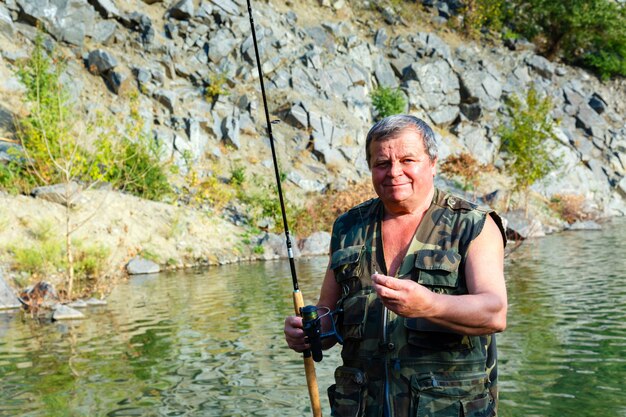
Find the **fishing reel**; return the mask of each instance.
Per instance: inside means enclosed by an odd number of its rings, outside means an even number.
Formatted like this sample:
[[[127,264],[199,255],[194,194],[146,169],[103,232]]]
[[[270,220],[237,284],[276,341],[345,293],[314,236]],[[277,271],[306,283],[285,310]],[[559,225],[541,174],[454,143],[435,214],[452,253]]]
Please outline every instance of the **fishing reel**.
[[[340,311],[338,310],[332,311],[327,307],[319,307],[311,305],[300,308],[301,315],[303,320],[303,329],[305,333],[307,341],[310,346],[310,351],[315,362],[319,362],[323,360],[322,344],[322,340],[329,337],[335,337],[339,344],[343,344],[343,339],[336,329],[334,316]],[[329,332],[323,333],[321,330],[321,319],[329,315],[332,328]],[[321,310],[323,314],[318,314]]]

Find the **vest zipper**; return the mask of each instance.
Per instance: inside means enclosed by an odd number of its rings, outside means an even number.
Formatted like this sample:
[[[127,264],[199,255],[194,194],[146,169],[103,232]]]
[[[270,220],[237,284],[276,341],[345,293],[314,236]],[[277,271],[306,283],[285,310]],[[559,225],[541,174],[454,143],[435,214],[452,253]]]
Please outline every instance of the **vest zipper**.
[[[391,405],[390,401],[389,382],[390,377],[388,351],[385,356],[384,365],[384,370],[385,374],[384,381],[384,417],[392,417]],[[387,307],[383,306],[382,336],[383,340],[383,349],[387,349],[387,333],[388,311]]]

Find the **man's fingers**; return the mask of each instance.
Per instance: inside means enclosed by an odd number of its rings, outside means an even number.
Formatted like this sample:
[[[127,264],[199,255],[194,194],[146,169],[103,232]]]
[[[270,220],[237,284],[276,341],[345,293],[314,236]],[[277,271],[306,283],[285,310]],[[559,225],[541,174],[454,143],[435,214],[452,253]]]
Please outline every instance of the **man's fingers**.
[[[378,284],[380,286],[385,287],[392,290],[399,290],[403,288],[403,280],[398,279],[393,277],[387,276],[380,274],[372,274],[371,278],[374,284]]]

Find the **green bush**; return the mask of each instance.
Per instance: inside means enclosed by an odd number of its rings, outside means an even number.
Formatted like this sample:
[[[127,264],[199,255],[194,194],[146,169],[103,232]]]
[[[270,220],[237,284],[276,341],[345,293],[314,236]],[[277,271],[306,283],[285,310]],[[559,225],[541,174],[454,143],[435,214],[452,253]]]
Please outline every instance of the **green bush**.
[[[403,93],[400,89],[394,89],[386,87],[378,87],[371,93],[372,103],[376,111],[378,120],[392,115],[403,113],[406,108],[406,100]]]
[[[96,182],[109,182],[116,188],[144,198],[159,200],[170,194],[171,190],[166,173],[166,164],[161,162],[161,149],[158,143],[145,133],[143,121],[139,115],[136,95],[130,97],[131,109],[129,121],[119,127],[113,119],[105,122],[104,116],[95,122],[87,122],[87,132],[95,136],[92,146],[88,148],[87,139],[75,132],[76,110],[68,99],[67,89],[59,81],[65,67],[61,57],[54,53],[46,54],[43,47],[43,36],[38,33],[31,56],[22,63],[17,73],[26,90],[26,99],[30,106],[30,114],[18,121],[18,136],[22,147],[11,150],[12,161],[7,165],[0,165],[0,186],[8,191],[28,193],[33,186],[77,181],[89,184]]]
[[[535,88],[531,86],[523,103],[518,97],[511,97],[507,103],[507,112],[510,119],[510,124],[500,126],[499,131],[502,141],[501,149],[506,153],[506,166],[514,181],[515,190],[525,192],[533,184],[544,177],[558,166],[559,161],[552,157],[552,151],[556,143],[554,128],[555,124],[550,115],[552,103],[549,97],[541,98]]]
[[[465,34],[470,37],[479,37],[483,28],[488,28],[494,31],[499,31],[502,29],[506,11],[504,0],[467,0],[463,3],[465,4],[461,12],[463,16],[462,23],[462,29]]]
[[[540,47],[540,52],[550,59],[562,58],[565,62],[586,66],[604,78],[617,75],[626,76],[626,5],[610,0],[513,0],[509,7],[516,12],[511,14],[509,23],[513,30],[534,41]]]

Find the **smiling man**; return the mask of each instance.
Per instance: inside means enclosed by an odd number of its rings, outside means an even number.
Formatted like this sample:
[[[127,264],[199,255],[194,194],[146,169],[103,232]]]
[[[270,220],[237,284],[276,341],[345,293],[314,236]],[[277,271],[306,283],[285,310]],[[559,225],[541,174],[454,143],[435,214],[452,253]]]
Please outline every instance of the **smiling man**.
[[[344,339],[342,354],[343,364],[335,372],[335,384],[328,389],[333,416],[408,416],[464,417],[495,416],[497,408],[495,334],[506,328],[507,298],[503,271],[504,233],[499,217],[494,213],[434,187],[438,151],[432,130],[424,121],[409,115],[398,115],[383,119],[371,128],[366,139],[366,157],[371,170],[372,183],[378,197],[354,207],[337,219],[333,227],[329,264],[323,283],[318,305],[342,311],[337,320],[337,326]],[[286,318],[284,331],[288,345],[298,353],[308,348],[300,317]]]

